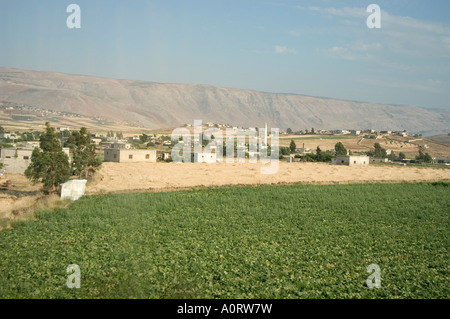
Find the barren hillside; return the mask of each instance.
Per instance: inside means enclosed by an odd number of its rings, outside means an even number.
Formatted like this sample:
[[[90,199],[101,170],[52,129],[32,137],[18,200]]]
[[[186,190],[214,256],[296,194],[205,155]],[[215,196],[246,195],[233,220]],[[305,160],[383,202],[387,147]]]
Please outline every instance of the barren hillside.
[[[167,84],[139,81],[110,79],[88,76],[0,68],[0,101],[36,106],[66,112],[71,112],[88,116],[100,116],[112,121],[118,121],[139,124],[149,128],[174,127],[200,119],[217,123],[228,123],[241,126],[262,127],[266,121],[271,127],[278,127],[283,130],[289,127],[295,130],[312,129],[371,128],[381,130],[406,130],[427,135],[447,133],[450,123],[450,112],[427,109],[411,106],[396,106],[321,98],[290,94],[280,94],[216,87],[205,85]]]

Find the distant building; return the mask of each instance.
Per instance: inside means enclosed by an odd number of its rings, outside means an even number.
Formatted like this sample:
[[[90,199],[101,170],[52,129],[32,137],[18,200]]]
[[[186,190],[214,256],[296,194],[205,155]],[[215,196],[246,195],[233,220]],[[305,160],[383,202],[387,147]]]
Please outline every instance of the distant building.
[[[301,154],[306,153],[304,154],[312,153],[310,149],[308,148],[296,148],[295,151],[297,154]]]
[[[197,153],[193,152],[195,153],[191,153],[191,162],[194,163],[216,163],[217,160],[216,153],[211,153],[207,154],[203,153]]]
[[[99,146],[107,148],[122,149],[129,149],[131,148],[131,144],[130,143],[122,142],[101,142],[100,141]]]
[[[3,163],[3,167],[6,171],[6,173],[17,174],[24,174],[26,170],[31,162],[31,158],[33,150],[36,146],[32,147],[22,148],[14,148],[0,149],[0,161]],[[70,148],[62,148],[63,152],[69,157],[69,162],[71,162],[70,153]]]
[[[5,133],[0,133],[0,139],[4,139],[2,138],[9,139],[16,139],[18,138],[16,134],[15,133],[7,132],[3,132]]]
[[[8,148],[6,149],[0,149],[0,159],[3,164],[3,167],[6,171],[6,173],[17,174],[23,174],[29,165],[31,161],[31,156],[34,148]]]
[[[156,156],[156,150],[149,150],[143,149],[145,150],[133,149],[124,149],[110,148],[104,150],[104,162],[119,162],[123,163],[124,162],[128,163],[133,162],[148,162],[152,163],[156,162],[157,157]]]
[[[450,164],[450,158],[433,158],[433,161],[437,163],[448,164]]]
[[[388,158],[378,158],[370,157],[370,162],[373,163],[385,163],[389,162]]]
[[[356,166],[358,165],[365,166],[369,165],[370,160],[369,156],[364,156],[344,155],[339,155],[334,159],[332,160],[332,164],[335,165],[339,165]]]

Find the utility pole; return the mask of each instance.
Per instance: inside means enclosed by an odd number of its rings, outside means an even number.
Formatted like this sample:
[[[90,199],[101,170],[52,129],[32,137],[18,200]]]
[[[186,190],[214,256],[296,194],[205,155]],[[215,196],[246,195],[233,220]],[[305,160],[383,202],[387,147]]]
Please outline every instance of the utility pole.
[[[303,162],[305,162],[305,145],[303,142],[302,154],[303,152]]]

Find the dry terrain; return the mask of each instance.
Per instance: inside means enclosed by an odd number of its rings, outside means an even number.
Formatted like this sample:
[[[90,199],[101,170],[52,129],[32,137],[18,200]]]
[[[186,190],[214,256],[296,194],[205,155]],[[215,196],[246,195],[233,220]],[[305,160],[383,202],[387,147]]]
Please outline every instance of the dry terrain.
[[[292,130],[317,129],[352,129],[403,130],[431,135],[447,133],[450,121],[450,113],[446,110],[434,110],[411,106],[400,106],[351,101],[291,94],[278,94],[228,88],[223,88],[206,85],[168,84],[140,81],[109,79],[89,76],[0,68],[0,94],[2,102],[28,105],[56,111],[74,113],[110,121],[127,123],[152,129],[162,127],[177,127],[186,123],[191,123],[196,119],[201,119],[205,122],[226,123],[238,126],[251,127],[262,127],[266,121],[270,127],[277,127],[285,131],[289,126]]]
[[[115,192],[123,192],[135,190],[139,191],[155,191],[194,187],[203,187],[230,185],[278,184],[299,182],[323,184],[377,182],[393,182],[404,181],[408,182],[450,180],[450,169],[442,168],[425,168],[402,166],[385,166],[373,165],[366,167],[335,166],[324,163],[292,163],[280,162],[278,173],[271,175],[263,175],[260,170],[262,163],[252,164],[248,163],[240,164],[213,164],[199,163],[193,164],[171,163],[107,163],[102,166],[94,181],[88,184],[87,190],[88,194]]]
[[[93,180],[88,183],[86,194],[116,193],[135,191],[142,192],[149,191],[153,192],[170,191],[195,187],[216,187],[228,185],[246,185],[299,183],[328,184],[378,182],[401,182],[450,181],[450,168],[428,168],[401,166],[387,166],[373,165],[366,167],[333,166],[325,163],[292,163],[280,162],[278,172],[272,175],[263,175],[260,170],[263,165],[259,163],[255,164],[246,163],[242,164],[215,164],[149,163],[117,163],[105,162]],[[23,175],[15,174],[8,174],[0,180],[0,230],[9,225],[10,221],[15,220],[34,219],[34,212],[38,209],[67,205],[59,201],[58,195],[46,196],[41,191],[41,185],[32,185]]]

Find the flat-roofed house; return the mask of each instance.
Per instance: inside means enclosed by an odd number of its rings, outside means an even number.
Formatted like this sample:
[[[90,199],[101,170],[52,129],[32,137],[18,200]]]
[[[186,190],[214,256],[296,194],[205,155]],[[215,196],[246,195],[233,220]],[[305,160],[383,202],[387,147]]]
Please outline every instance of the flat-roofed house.
[[[123,149],[109,148],[104,150],[104,162],[119,162],[123,163],[138,162],[149,162],[153,163],[157,161],[156,150],[128,149]]]
[[[358,165],[365,166],[369,165],[370,161],[370,160],[369,156],[364,156],[344,155],[338,155],[332,162],[332,164],[337,165],[341,165],[354,166]]]
[[[0,149],[0,159],[3,164],[3,169],[5,169],[6,173],[17,174],[23,174],[29,165],[31,161],[31,156],[34,148],[8,148],[6,149]]]

